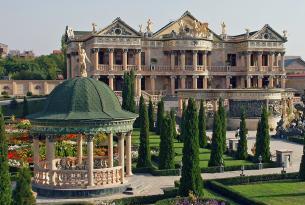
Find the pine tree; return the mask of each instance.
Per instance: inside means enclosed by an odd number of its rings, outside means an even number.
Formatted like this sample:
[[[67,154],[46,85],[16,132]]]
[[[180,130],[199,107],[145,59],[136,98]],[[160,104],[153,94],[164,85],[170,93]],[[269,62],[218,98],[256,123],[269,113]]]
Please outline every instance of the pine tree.
[[[26,117],[29,113],[28,102],[26,97],[24,97],[23,102],[23,112],[22,117]]]
[[[150,131],[154,131],[155,130],[154,125],[154,109],[153,104],[151,100],[151,97],[149,100],[148,112],[149,122],[149,129]]]
[[[247,159],[248,155],[247,148],[247,137],[248,131],[246,127],[245,114],[245,113],[246,112],[242,111],[240,124],[239,137],[240,137],[238,145],[237,154],[237,158],[241,160],[243,160]]]
[[[269,162],[270,160],[270,136],[269,131],[268,116],[268,112],[266,107],[264,106],[262,111],[261,120],[261,134],[262,144],[261,151],[262,161],[265,162]]]
[[[179,195],[184,196],[188,196],[191,190],[195,195],[199,196],[203,196],[202,187],[202,179],[200,174],[199,161],[199,150],[198,127],[198,117],[197,113],[196,106],[194,99],[189,99],[187,108],[185,112],[185,136],[183,150],[182,164],[183,163],[179,189]]]
[[[151,165],[151,160],[149,144],[149,125],[147,109],[144,100],[143,96],[141,96],[140,99],[140,109],[139,107],[140,115],[140,144],[138,154],[137,168],[146,167],[150,167]]]
[[[164,115],[164,104],[163,100],[162,100],[158,102],[157,115],[156,131],[157,134],[160,134],[161,130],[162,122]]]
[[[11,183],[9,171],[8,156],[8,140],[6,135],[5,134],[4,120],[2,112],[0,112],[0,205],[9,205],[11,204],[12,194]]]
[[[221,166],[223,162],[223,150],[222,130],[222,122],[220,121],[220,117],[218,112],[215,112],[214,116],[213,129],[212,139],[211,150],[210,161],[209,159],[208,166],[210,167],[217,166]]]
[[[175,111],[172,109],[171,108],[170,115],[172,122],[173,136],[174,140],[175,139],[177,138],[176,123]]]
[[[124,78],[122,93],[122,108],[125,110],[129,111],[129,105],[130,99],[129,101],[130,95],[130,80],[129,76],[127,72],[126,73],[125,71],[123,79]]]
[[[159,163],[159,169],[174,169],[174,152],[173,135],[173,131],[172,120],[170,116],[165,116],[162,122],[161,128],[160,143]]]
[[[221,133],[222,147],[224,153],[226,150],[226,130],[227,126],[226,119],[226,112],[223,104],[223,100],[224,99],[220,98],[218,104],[219,109],[218,110],[219,115],[221,124]]]
[[[305,133],[303,133],[303,153],[300,165],[299,174],[299,179],[303,181],[305,181]]]
[[[199,117],[199,121],[198,119],[199,125],[198,124],[199,132],[199,143],[201,148],[206,147],[207,145],[206,127],[206,117],[204,105],[203,100],[201,100],[200,102]]]
[[[35,199],[32,192],[31,187],[31,175],[29,169],[25,167],[24,167],[19,170],[19,171],[16,187],[13,194],[14,198],[14,205],[34,205],[35,203]]]

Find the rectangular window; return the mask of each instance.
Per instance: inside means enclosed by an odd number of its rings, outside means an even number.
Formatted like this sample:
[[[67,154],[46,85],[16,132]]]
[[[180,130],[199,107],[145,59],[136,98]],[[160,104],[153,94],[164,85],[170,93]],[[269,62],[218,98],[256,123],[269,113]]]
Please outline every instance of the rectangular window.
[[[146,65],[145,62],[145,52],[141,52],[141,65]]]
[[[230,66],[236,66],[236,54],[227,54],[227,65]]]
[[[268,55],[267,54],[263,54],[262,57],[262,66],[268,66]]]

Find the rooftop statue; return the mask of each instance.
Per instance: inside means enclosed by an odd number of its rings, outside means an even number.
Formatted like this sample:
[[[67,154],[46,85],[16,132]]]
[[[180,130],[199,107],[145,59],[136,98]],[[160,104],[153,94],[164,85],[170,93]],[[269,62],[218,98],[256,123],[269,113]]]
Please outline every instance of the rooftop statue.
[[[286,38],[287,38],[288,31],[287,30],[283,30],[283,37]]]
[[[139,32],[142,33],[142,29],[143,25],[141,23],[139,26]]]
[[[80,43],[79,42],[78,47],[79,61],[80,73],[81,77],[87,77],[87,73],[86,60],[90,63],[91,63],[88,57],[87,56],[85,49],[82,48]]]
[[[152,32],[152,24],[153,24],[151,20],[149,19],[148,18],[147,25],[146,29],[148,33]]]
[[[221,25],[222,31],[222,35],[226,35],[227,31],[226,30],[226,25],[223,21]]]
[[[96,26],[98,26],[94,23],[92,23],[92,32],[95,33],[96,31]]]

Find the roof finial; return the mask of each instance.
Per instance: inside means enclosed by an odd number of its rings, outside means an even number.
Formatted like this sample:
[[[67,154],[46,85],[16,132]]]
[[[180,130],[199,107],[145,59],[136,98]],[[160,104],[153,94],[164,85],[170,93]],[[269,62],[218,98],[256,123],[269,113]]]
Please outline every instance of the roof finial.
[[[225,35],[227,34],[226,29],[226,25],[224,21],[221,23],[222,33],[222,35],[226,36]]]
[[[286,38],[287,38],[288,31],[286,30],[287,29],[283,30],[283,37]]]
[[[152,31],[152,24],[153,24],[150,18],[149,20],[148,18],[147,25],[146,29],[148,33],[151,33]]]
[[[249,37],[250,29],[248,28],[245,29],[246,33],[246,37]]]

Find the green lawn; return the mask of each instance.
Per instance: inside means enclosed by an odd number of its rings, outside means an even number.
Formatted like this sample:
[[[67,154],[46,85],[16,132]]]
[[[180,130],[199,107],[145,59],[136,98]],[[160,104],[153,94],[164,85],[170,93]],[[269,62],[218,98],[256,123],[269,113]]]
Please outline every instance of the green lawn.
[[[288,182],[275,182],[255,184],[245,185],[235,185],[230,187],[244,195],[266,203],[272,205],[305,205],[305,182],[295,181],[290,181]]]
[[[207,149],[200,148],[199,153],[200,153],[199,157],[200,161],[200,166],[201,168],[208,167],[208,162],[210,158],[210,154],[211,150]],[[244,160],[236,160],[229,156],[225,155],[224,156],[224,160],[225,166],[237,166],[253,164],[254,163]],[[180,163],[182,159],[182,155],[183,143],[181,143],[176,140],[175,139],[174,145],[176,154],[175,161],[175,162],[179,164]],[[150,132],[150,138],[149,143],[150,141],[150,147],[159,147],[160,139],[159,135],[153,132]],[[139,145],[139,136],[140,134],[139,129],[134,129],[132,139],[132,143],[136,145]]]

